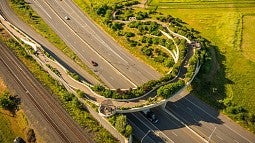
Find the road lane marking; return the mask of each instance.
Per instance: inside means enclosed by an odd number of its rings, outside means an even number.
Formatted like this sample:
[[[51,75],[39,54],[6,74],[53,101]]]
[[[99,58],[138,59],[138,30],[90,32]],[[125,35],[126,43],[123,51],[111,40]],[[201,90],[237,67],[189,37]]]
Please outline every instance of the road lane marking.
[[[150,122],[152,126],[156,129],[158,130],[155,131],[152,129],[139,118],[135,115],[133,114],[135,113],[130,113],[136,118],[148,128],[153,131],[156,135],[158,135],[159,138],[161,133],[164,137],[166,137],[170,142],[174,143],[174,141],[172,140],[161,131],[146,118],[144,117],[147,121],[149,121],[149,124]]]
[[[214,117],[214,116],[207,112],[203,109],[188,99],[186,98],[182,98],[185,100],[186,100],[199,109],[205,113],[209,116],[217,121],[221,119],[219,119]],[[227,125],[223,123],[222,125],[226,127],[236,134],[238,135],[247,141],[251,143],[252,143],[250,140],[238,133],[233,129]]]
[[[191,108],[187,107],[187,109],[193,112],[193,110]]]
[[[111,48],[108,43],[107,43],[102,39],[100,37],[93,29],[88,26],[88,29],[90,29],[90,32],[94,34],[91,35],[99,42],[106,47],[113,53],[121,59],[126,63],[128,63],[125,59],[120,56],[122,55],[120,55]],[[83,21],[85,20],[81,18],[80,15],[77,14],[77,17],[87,25],[85,21]],[[73,20],[77,22],[75,23],[77,23],[82,27],[84,26],[74,18]],[[69,4],[65,4],[71,9],[74,13],[74,11],[70,6]],[[62,5],[59,5],[63,8],[61,9],[64,9]]]
[[[97,55],[104,61],[116,72],[121,76],[124,78],[135,87],[137,87],[137,85],[133,82],[126,76],[123,74],[115,67],[101,55],[87,43],[71,28],[70,27],[56,12],[48,3],[49,2],[45,1],[44,2],[51,10],[60,20],[61,21],[66,25],[66,27],[72,31],[74,35],[76,35],[82,42],[83,43],[87,45],[92,51],[93,52]]]
[[[209,142],[204,138],[201,136],[196,132],[188,126],[178,118],[169,111],[167,109],[163,108],[164,111],[171,116],[176,120],[178,121],[193,133],[196,135],[202,140],[207,143]]]
[[[32,0],[36,3],[38,3],[37,4],[44,13],[51,19],[53,18],[47,13],[47,12],[40,4],[37,0]],[[36,1],[37,1],[38,2],[36,2]]]
[[[217,137],[222,140],[224,140],[222,138],[217,135],[215,136]]]
[[[176,137],[178,135],[173,131],[172,130],[172,135],[173,133]]]

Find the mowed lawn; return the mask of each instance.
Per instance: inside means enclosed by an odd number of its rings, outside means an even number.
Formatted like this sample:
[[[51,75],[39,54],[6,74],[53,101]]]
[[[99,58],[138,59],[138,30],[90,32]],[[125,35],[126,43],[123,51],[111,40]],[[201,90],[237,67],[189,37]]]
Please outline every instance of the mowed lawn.
[[[152,0],[150,4],[152,6],[159,6],[158,11],[169,14],[175,17],[178,17],[192,27],[200,32],[203,36],[209,40],[215,45],[217,46],[218,56],[217,60],[221,65],[220,69],[211,83],[211,87],[217,87],[220,85],[224,85],[224,90],[216,91],[217,93],[205,95],[199,95],[210,98],[214,98],[210,104],[215,107],[222,101],[227,99],[231,100],[233,104],[244,107],[244,109],[249,111],[249,113],[255,114],[255,95],[254,97],[255,89],[255,37],[255,15],[255,5],[254,0],[216,0],[213,2],[206,1],[201,2],[197,2],[194,0]],[[189,6],[185,6],[185,4],[189,4],[191,5],[196,4],[198,5],[193,7]],[[218,8],[219,5],[223,6],[225,1],[225,7]],[[222,84],[216,84],[222,81]],[[225,93],[218,93],[223,92]]]
[[[255,15],[248,15],[243,17],[243,33],[242,42],[242,46],[241,48],[244,55],[247,59],[247,60],[251,60],[251,61],[255,62]]]

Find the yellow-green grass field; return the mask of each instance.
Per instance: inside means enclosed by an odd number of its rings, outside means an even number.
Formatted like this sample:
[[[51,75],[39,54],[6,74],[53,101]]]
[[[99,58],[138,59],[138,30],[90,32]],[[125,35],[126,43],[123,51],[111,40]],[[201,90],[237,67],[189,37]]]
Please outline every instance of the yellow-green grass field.
[[[200,32],[201,34],[215,45],[216,54],[217,60],[220,66],[219,70],[215,73],[214,77],[210,82],[210,87],[205,91],[196,91],[199,97],[208,103],[215,107],[223,108],[219,104],[223,101],[230,100],[234,106],[241,106],[251,114],[255,114],[255,98],[254,94],[255,90],[255,81],[254,83],[255,75],[255,40],[254,42],[255,34],[255,1],[247,0],[217,0],[217,2],[210,2],[206,0],[202,2],[200,2],[193,0],[171,0],[152,0],[148,5],[155,6],[159,5],[158,11],[172,15],[181,19],[189,25]],[[191,1],[191,5],[197,3],[197,6],[192,7],[183,5]],[[244,125],[254,131],[254,125]],[[226,4],[225,9],[224,7],[218,8],[219,4],[222,5]],[[207,90],[211,90],[214,88],[219,89],[214,92]],[[197,89],[204,90],[206,88],[201,87]],[[238,120],[238,119],[223,111],[227,114]]]
[[[201,33],[200,34],[211,42],[214,46],[213,50],[216,54],[215,56],[216,64],[211,69],[216,71],[209,74],[200,76],[192,85],[193,93],[206,102],[222,111],[237,120],[243,117],[241,114],[237,115],[230,114],[227,108],[232,108],[233,107],[240,106],[245,109],[247,114],[255,114],[255,96],[252,95],[255,91],[255,84],[253,81],[255,78],[255,73],[254,50],[255,41],[251,38],[255,37],[255,29],[250,25],[255,25],[255,18],[247,15],[255,15],[255,0],[213,0],[215,1],[205,0],[149,0],[147,4],[149,7],[157,7],[157,11],[164,14],[168,14],[181,19],[191,28],[193,28]],[[89,0],[74,0],[81,8],[83,3],[91,4]],[[248,125],[241,121],[239,122],[250,129],[250,130],[255,131],[254,125]],[[85,10],[93,19],[97,19],[93,13],[88,10],[89,6],[87,5],[87,10]],[[231,106],[227,107],[226,105],[226,101],[231,101]],[[106,3],[112,3],[119,0],[110,0]],[[92,3],[102,3],[102,1],[96,0]],[[114,36],[118,42],[121,40]],[[199,80],[200,84],[195,83]],[[202,80],[207,79],[206,82]],[[94,21],[98,22],[100,21],[96,20]],[[221,68],[216,68],[218,66]]]
[[[27,128],[28,124],[28,123],[24,114],[22,110],[20,110],[17,112],[15,117],[12,117],[12,114],[8,111],[0,108],[0,142],[3,143],[10,143],[18,136],[23,138],[24,140],[25,138],[25,129]],[[7,90],[7,88],[3,82],[3,81],[0,77],[0,96],[1,96],[3,92]]]
[[[248,16],[243,16],[243,31],[242,42],[241,49],[244,55],[247,59],[248,60],[252,60],[250,61],[255,62],[255,31],[255,14],[254,16],[250,15],[246,15]]]

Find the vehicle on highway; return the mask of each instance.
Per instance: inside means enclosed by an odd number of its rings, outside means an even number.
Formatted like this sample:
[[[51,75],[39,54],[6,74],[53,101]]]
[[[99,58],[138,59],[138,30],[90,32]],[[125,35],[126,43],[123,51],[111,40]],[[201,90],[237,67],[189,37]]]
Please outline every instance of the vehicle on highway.
[[[145,110],[144,109],[141,113],[150,121],[153,123],[158,123],[158,120],[155,114],[149,109]]]
[[[96,62],[92,60],[91,62],[93,66],[98,66],[98,62],[97,64]]]
[[[71,20],[70,19],[68,16],[65,16],[66,21],[67,20]]]

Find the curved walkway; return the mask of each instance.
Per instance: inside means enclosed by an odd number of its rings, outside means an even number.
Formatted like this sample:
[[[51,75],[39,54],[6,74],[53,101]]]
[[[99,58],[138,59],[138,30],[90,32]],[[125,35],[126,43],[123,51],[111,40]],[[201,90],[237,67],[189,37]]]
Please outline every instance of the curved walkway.
[[[54,78],[60,78],[63,84],[67,84],[70,88],[75,89],[73,90],[78,89],[86,93],[88,99],[95,104],[98,105],[104,101],[109,100],[109,99],[97,94],[90,89],[90,85],[75,80],[70,76],[67,73],[67,69],[66,69],[60,64],[55,60],[53,60],[43,54],[44,53],[42,48],[40,48],[39,44],[34,41],[17,28],[2,18],[0,18],[1,23],[2,23],[7,30],[16,38],[21,39],[24,43],[29,44],[33,48],[35,44],[36,45],[38,49],[36,58],[37,57],[39,60],[40,64],[45,65],[43,66],[50,74],[50,68],[45,68],[47,64],[48,65],[53,68],[57,70],[59,72],[58,76],[54,76]],[[124,112],[130,112],[134,112],[138,110],[143,110],[143,106],[147,105],[148,109],[155,106],[159,106],[157,104],[149,105],[148,106],[147,100],[148,98],[152,98],[156,95],[156,91],[160,86],[165,85],[163,84],[162,84],[146,94],[145,95],[138,98],[126,100],[118,100],[110,99],[113,105],[117,107],[118,107],[117,112],[122,112],[124,111],[118,108],[123,107],[125,108]],[[179,70],[178,76],[172,80],[166,83],[165,84],[172,82],[175,82],[179,80],[185,76],[186,70],[187,65],[190,58],[194,53],[194,49],[190,48],[188,53],[182,63]],[[140,107],[135,110],[130,110],[132,109],[129,109],[134,107]],[[160,103],[160,104],[166,101],[168,100],[164,100],[164,101]]]

